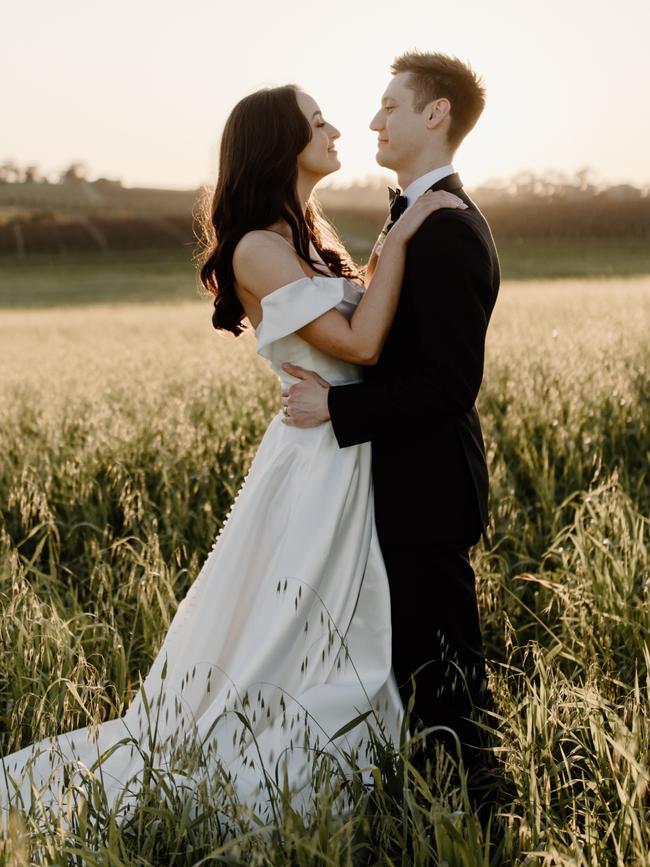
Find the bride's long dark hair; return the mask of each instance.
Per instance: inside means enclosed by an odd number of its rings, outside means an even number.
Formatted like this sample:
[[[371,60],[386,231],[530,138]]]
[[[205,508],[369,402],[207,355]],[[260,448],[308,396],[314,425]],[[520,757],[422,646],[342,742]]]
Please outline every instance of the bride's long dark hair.
[[[239,241],[248,231],[266,228],[281,218],[289,224],[297,255],[315,270],[322,272],[320,263],[312,259],[309,252],[310,241],[333,274],[346,277],[359,277],[361,272],[348,253],[334,228],[325,218],[315,197],[310,198],[304,217],[296,190],[298,172],[297,157],[310,141],[312,133],[310,124],[300,108],[296,97],[297,85],[290,84],[280,87],[260,89],[244,98],[234,107],[225,124],[221,140],[218,178],[213,194],[209,190],[203,200],[199,221],[201,231],[199,257],[201,284],[215,296],[212,322],[215,329],[229,331],[236,336],[244,330],[241,324],[246,314],[234,290],[233,253]]]

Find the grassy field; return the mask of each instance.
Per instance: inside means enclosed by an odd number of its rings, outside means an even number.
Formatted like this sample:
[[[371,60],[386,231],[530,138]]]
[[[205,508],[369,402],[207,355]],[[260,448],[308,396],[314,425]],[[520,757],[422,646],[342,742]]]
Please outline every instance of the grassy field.
[[[326,801],[307,829],[284,813],[275,837],[266,840],[241,818],[242,837],[221,844],[215,832],[215,804],[207,804],[199,820],[150,799],[130,829],[120,829],[92,803],[82,806],[78,834],[36,833],[28,841],[19,822],[0,856],[1,864],[182,865],[209,863],[276,865],[633,865],[650,865],[649,799],[650,583],[648,548],[650,425],[650,277],[636,278],[506,282],[489,333],[485,380],[479,403],[489,453],[493,527],[474,554],[490,679],[497,703],[498,761],[507,782],[507,798],[497,792],[489,843],[458,789],[447,789],[437,776],[421,782],[381,764],[374,793],[356,787],[356,807],[347,821],[329,819]],[[263,359],[255,355],[253,336],[219,337],[210,326],[210,300],[162,304],[196,289],[182,270],[151,273],[144,288],[135,267],[115,282],[109,262],[105,270],[51,273],[39,265],[30,281],[17,267],[2,279],[5,307],[33,291],[33,309],[4,310],[0,318],[0,748],[4,754],[51,734],[122,714],[153,658],[174,613],[207,555],[271,416],[279,407],[279,385]],[[45,308],[38,298],[78,303],[92,287],[106,301],[129,295],[130,303]],[[147,295],[138,302],[129,293],[135,284]]]
[[[0,308],[35,307],[115,302],[180,301],[198,299],[203,291],[191,264],[192,253],[188,252],[89,253],[54,256],[36,254],[23,261],[5,256],[0,259]],[[642,238],[604,238],[593,240],[553,240],[499,241],[498,246],[504,279],[529,279],[641,275],[650,273],[650,245]],[[341,218],[337,224],[358,262],[366,261],[379,228],[375,221]]]

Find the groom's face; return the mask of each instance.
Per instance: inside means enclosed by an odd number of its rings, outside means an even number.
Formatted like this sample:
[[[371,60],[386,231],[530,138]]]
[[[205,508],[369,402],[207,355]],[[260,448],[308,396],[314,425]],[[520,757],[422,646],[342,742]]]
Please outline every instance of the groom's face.
[[[427,111],[417,112],[413,109],[414,92],[408,85],[411,73],[403,72],[393,76],[381,99],[381,107],[370,123],[370,129],[378,133],[376,160],[380,165],[398,172],[407,169],[421,154],[423,149],[427,147],[429,140],[427,134]]]

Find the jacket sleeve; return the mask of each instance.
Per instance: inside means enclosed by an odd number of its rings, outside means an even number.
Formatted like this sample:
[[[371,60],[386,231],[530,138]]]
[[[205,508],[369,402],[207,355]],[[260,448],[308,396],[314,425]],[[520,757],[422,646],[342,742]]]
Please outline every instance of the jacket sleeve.
[[[484,304],[491,282],[491,265],[488,252],[472,226],[439,210],[426,220],[410,241],[404,279],[405,305],[412,317],[408,356],[395,372],[372,381],[330,387],[328,405],[335,436],[340,447],[356,444],[399,430],[402,436],[411,427],[426,424],[438,417],[465,413],[474,406],[483,375],[485,338],[488,318]]]

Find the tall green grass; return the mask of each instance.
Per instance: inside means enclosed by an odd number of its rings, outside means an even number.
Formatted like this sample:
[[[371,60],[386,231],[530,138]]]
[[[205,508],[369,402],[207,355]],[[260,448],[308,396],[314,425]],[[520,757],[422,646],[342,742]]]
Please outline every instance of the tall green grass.
[[[171,778],[160,771],[130,824],[120,825],[102,809],[99,787],[74,803],[75,834],[16,813],[0,864],[248,864],[649,865],[650,846],[648,789],[650,573],[648,560],[650,423],[650,280],[506,284],[489,333],[485,380],[479,404],[490,461],[493,524],[487,541],[474,550],[485,647],[496,705],[494,751],[500,773],[486,793],[493,806],[491,823],[478,822],[465,786],[440,753],[423,779],[402,754],[377,744],[375,787],[343,781],[330,768],[309,824],[292,814],[280,787],[276,821],[269,830],[233,808],[234,833],[226,834],[220,820],[227,805],[213,792],[192,812]],[[106,306],[6,312],[0,324],[0,603],[0,747],[4,755],[43,737],[121,715],[136,692],[182,599],[208,554],[270,419],[279,406],[279,385],[247,335],[237,340],[217,336],[210,327],[208,303]],[[344,789],[351,805],[347,816],[331,817],[332,797]]]

